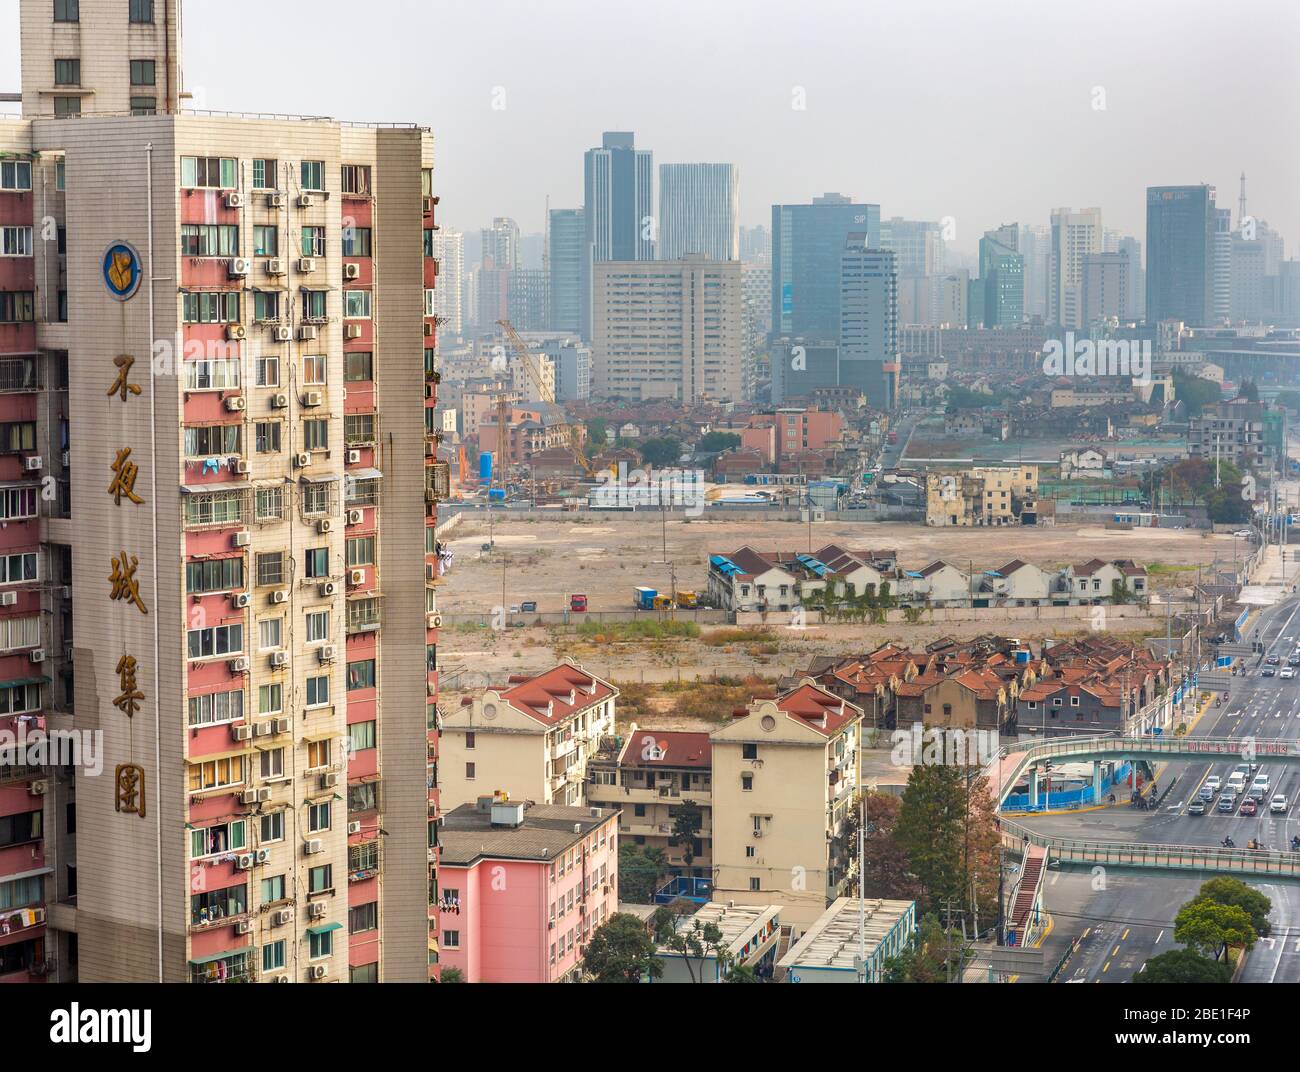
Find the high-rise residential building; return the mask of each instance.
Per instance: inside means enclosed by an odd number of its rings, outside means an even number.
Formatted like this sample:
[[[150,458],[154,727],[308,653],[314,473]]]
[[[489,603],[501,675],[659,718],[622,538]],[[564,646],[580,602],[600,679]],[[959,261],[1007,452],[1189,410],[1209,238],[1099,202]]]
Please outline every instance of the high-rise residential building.
[[[444,227],[428,231],[429,248],[425,252],[438,262],[437,286],[434,290],[434,313],[440,320],[442,329],[438,334],[453,338],[461,338],[464,329],[463,316],[464,289],[465,283],[464,234]]]
[[[543,340],[539,346],[540,353],[548,358],[554,369],[554,388],[556,402],[584,401],[590,398],[592,357],[591,348],[575,336],[563,337],[552,337]]]
[[[936,222],[907,220],[899,217],[893,217],[880,223],[880,248],[893,251],[897,256],[899,278],[926,277],[942,274],[945,269],[945,245],[940,224]]]
[[[595,265],[592,394],[638,400],[664,398],[693,403],[703,400],[732,401],[742,398],[745,355],[742,266],[738,261],[716,262],[697,254],[674,261],[608,261]]]
[[[582,293],[585,238],[585,216],[583,208],[573,209],[551,209],[549,215],[548,258],[550,311],[547,325],[552,331],[579,332],[582,325]]]
[[[653,174],[652,152],[635,148],[635,135],[631,132],[604,132],[601,147],[588,150],[584,157],[584,244],[582,298],[584,304],[582,328],[585,339],[592,339],[592,288],[594,284],[594,264],[606,261],[644,261],[654,259]]]
[[[1177,320],[1192,326],[1203,326],[1212,322],[1214,310],[1216,244],[1215,187],[1203,184],[1188,186],[1147,187],[1147,283],[1146,322],[1153,323],[1168,320]]]
[[[542,331],[547,329],[549,316],[549,273],[540,269],[517,268],[509,276],[507,302],[509,318],[518,331]]]
[[[491,227],[480,229],[481,266],[486,269],[502,269],[511,271],[522,266],[520,234],[517,223],[512,219],[505,217],[498,217],[493,219]]]
[[[1219,324],[1230,318],[1232,309],[1232,254],[1233,250],[1232,213],[1229,207],[1216,207],[1213,214],[1214,232],[1212,254],[1213,259],[1212,276],[1212,320]]]
[[[1266,251],[1264,245],[1256,238],[1247,238],[1239,232],[1230,237],[1230,254],[1229,319],[1235,323],[1257,323],[1263,318],[1265,310]]]
[[[850,235],[841,254],[841,275],[838,386],[860,387],[872,408],[886,410],[894,408],[901,365],[898,350],[897,257],[893,252],[869,248],[866,235]]]
[[[738,209],[739,188],[738,169],[731,164],[690,163],[686,164],[661,164],[659,170],[659,221],[656,251],[659,259],[673,260],[697,252],[718,261],[740,259]]]
[[[1076,213],[1067,207],[1052,211],[1051,224],[1047,322],[1063,328],[1079,328],[1083,326],[1082,291],[1084,258],[1089,254],[1103,252],[1103,232],[1100,208],[1088,208]]]
[[[850,234],[866,234],[866,247],[879,250],[881,235],[879,205],[857,203],[839,193],[827,193],[808,204],[772,206],[772,330],[773,336],[832,342],[839,338],[841,259]]]
[[[1145,273],[1142,263],[1142,243],[1132,236],[1120,236],[1117,246],[1117,251],[1125,255],[1128,261],[1128,292],[1125,319],[1141,322],[1144,316],[1145,294]]]
[[[1019,325],[1024,320],[1024,262],[1017,249],[1018,229],[1017,224],[1009,224],[985,233],[979,242],[980,277],[983,291],[983,323],[987,328]]]
[[[1024,271],[1024,311],[1027,319],[1038,318],[1045,321],[1047,316],[1049,278],[1050,280],[1051,229],[1038,225],[1020,225],[1017,240],[1017,249],[1022,258]]]
[[[436,500],[447,495],[448,469],[433,456],[435,266],[426,232],[435,231],[431,134],[418,126],[363,126],[326,120],[181,114],[179,4],[22,1],[24,115],[0,122],[0,217],[22,247],[0,262],[0,403],[11,446],[3,459],[4,609],[0,730],[35,722],[54,732],[93,735],[103,770],[22,762],[0,767],[0,818],[28,835],[20,852],[0,851],[4,976],[89,981],[412,981],[428,979],[437,946],[436,629]],[[56,57],[82,69],[75,94],[47,94]]]
[[[740,226],[739,231],[740,259],[747,263],[770,265],[771,259],[771,233],[766,226],[758,225],[753,227]]]
[[[1130,278],[1131,262],[1128,253],[1117,251],[1090,254],[1084,259],[1082,298],[1084,326],[1090,326],[1100,321],[1115,319],[1122,323],[1132,319]]]

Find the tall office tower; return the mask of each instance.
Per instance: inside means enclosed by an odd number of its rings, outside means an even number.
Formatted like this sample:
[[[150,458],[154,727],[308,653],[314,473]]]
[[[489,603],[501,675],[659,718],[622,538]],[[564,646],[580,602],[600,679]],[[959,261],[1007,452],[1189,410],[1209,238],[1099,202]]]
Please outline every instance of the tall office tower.
[[[582,329],[585,338],[592,339],[592,290],[594,277],[593,264],[605,261],[644,261],[654,259],[653,176],[652,152],[636,149],[633,132],[604,132],[601,147],[588,150],[584,157],[584,248],[581,297],[583,302]]]
[[[870,407],[883,410],[893,409],[896,401],[900,362],[898,351],[897,254],[870,248],[865,234],[850,234],[841,253],[839,353],[839,386],[852,385],[862,390]]]
[[[1214,279],[1216,255],[1215,187],[1203,185],[1147,187],[1147,284],[1146,323],[1153,324],[1166,320],[1177,320],[1192,326],[1204,326],[1212,322],[1214,314]]]
[[[56,732],[93,735],[103,769],[24,762],[0,767],[0,818],[28,835],[20,852],[0,850],[4,975],[87,981],[427,980],[436,939],[436,639],[436,503],[449,481],[426,433],[437,381],[416,355],[433,347],[436,328],[428,303],[436,272],[422,232],[435,231],[431,134],[418,127],[177,114],[178,4],[21,1],[25,86],[48,86],[53,54],[86,72],[78,118],[47,118],[47,96],[32,92],[23,118],[0,123],[0,215],[20,246],[0,264],[0,404],[10,439],[3,465],[3,634],[0,730],[34,722]],[[121,115],[125,92],[103,76],[158,34],[173,62],[155,115]]]
[[[1142,243],[1132,236],[1120,236],[1118,243],[1118,252],[1124,254],[1128,261],[1128,290],[1125,319],[1132,321],[1141,321],[1144,315],[1145,293],[1145,274],[1142,264]]]
[[[463,313],[465,264],[464,259],[464,235],[460,232],[441,227],[428,233],[430,245],[425,254],[438,261],[437,285],[433,297],[435,315],[441,319],[444,334],[452,338],[460,338],[463,333]]]
[[[1231,209],[1215,207],[1213,215],[1214,231],[1212,253],[1213,258],[1212,277],[1212,317],[1215,322],[1222,322],[1230,319],[1232,308],[1232,264],[1233,242],[1231,222]]]
[[[480,229],[481,266],[486,269],[497,269],[511,271],[521,266],[521,243],[518,225],[514,220],[504,217],[493,218],[492,227]]]
[[[1100,321],[1115,319],[1122,323],[1132,319],[1133,315],[1129,305],[1131,294],[1130,277],[1131,265],[1128,253],[1117,251],[1089,254],[1084,261],[1082,297],[1084,326],[1089,327]]]
[[[1066,329],[1083,327],[1082,306],[1082,279],[1084,257],[1102,251],[1103,235],[1100,208],[1089,208],[1076,213],[1066,207],[1052,211],[1047,322]]]
[[[1018,325],[1024,320],[1024,264],[1016,246],[1018,239],[1018,228],[1016,224],[1007,224],[984,234],[979,243],[980,277],[983,291],[983,322],[985,327],[1001,327]]]
[[[510,299],[511,283],[514,272],[510,269],[481,267],[474,272],[475,311],[473,319],[473,327],[476,338],[499,332],[498,321],[510,317]]]
[[[517,331],[542,331],[548,329],[549,307],[549,274],[541,269],[530,269],[518,268],[510,274],[507,301],[509,318]]]
[[[691,253],[699,253],[718,261],[740,259],[738,211],[739,184],[737,167],[730,164],[662,164],[659,169],[659,225],[656,252],[660,260],[674,260]]]
[[[939,280],[938,287],[939,300],[937,326],[953,328],[964,328],[968,326],[969,318],[968,297],[972,282],[967,269],[958,269],[947,274]]]
[[[1037,225],[1020,225],[1017,240],[1017,248],[1023,260],[1024,272],[1024,311],[1027,319],[1038,318],[1045,320],[1047,316],[1050,270],[1051,232],[1048,228]]]
[[[897,256],[899,278],[924,277],[942,274],[945,269],[945,245],[940,224],[936,222],[907,220],[899,217],[893,217],[880,223],[880,248],[893,251]]]
[[[740,226],[739,231],[740,259],[747,263],[771,265],[771,233],[766,226],[758,225],[753,227]]]
[[[1230,250],[1231,266],[1230,281],[1229,318],[1233,323],[1258,323],[1263,319],[1265,312],[1266,251],[1263,243],[1257,238],[1247,238],[1239,232],[1230,237]]]
[[[582,321],[582,302],[581,297],[585,224],[585,215],[582,208],[574,209],[551,209],[549,216],[549,326],[552,331],[580,332]]]
[[[827,193],[808,204],[772,206],[772,331],[774,336],[833,342],[840,334],[840,280],[841,260],[849,234],[865,233],[867,247],[877,250],[881,245],[879,205],[856,203],[839,193]]]
[[[597,396],[639,400],[666,398],[692,403],[707,399],[724,403],[742,398],[745,352],[742,270],[739,261],[715,262],[698,254],[675,261],[631,262],[620,260],[595,264],[592,393]]]

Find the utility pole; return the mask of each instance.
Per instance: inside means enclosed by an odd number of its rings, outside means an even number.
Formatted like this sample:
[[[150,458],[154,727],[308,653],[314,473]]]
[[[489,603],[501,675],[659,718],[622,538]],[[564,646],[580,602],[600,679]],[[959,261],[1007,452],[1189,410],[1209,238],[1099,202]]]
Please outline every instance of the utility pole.
[[[865,919],[865,836],[866,819],[865,797],[859,788],[858,868],[859,933],[858,974],[859,983],[867,983],[866,960]]]

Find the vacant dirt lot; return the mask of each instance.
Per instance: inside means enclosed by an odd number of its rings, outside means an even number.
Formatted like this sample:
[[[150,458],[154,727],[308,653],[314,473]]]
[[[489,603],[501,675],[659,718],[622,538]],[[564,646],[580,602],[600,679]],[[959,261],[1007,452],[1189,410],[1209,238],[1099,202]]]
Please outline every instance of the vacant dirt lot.
[[[488,612],[498,606],[535,601],[540,611],[561,611],[573,592],[588,594],[591,611],[631,610],[633,588],[640,585],[668,591],[671,585],[671,568],[664,560],[664,535],[659,515],[609,515],[592,520],[571,516],[565,518],[495,522],[493,534],[497,550],[485,556],[479,547],[487,541],[487,523],[466,517],[450,535],[449,543],[457,558],[438,599],[443,612]],[[1110,532],[1098,526],[954,530],[899,523],[815,523],[810,531],[812,548],[836,542],[852,548],[896,549],[903,564],[916,569],[939,557],[962,567],[997,568],[1015,557],[1049,567],[1096,558],[1127,558],[1162,567],[1211,565],[1217,556],[1220,561],[1232,561],[1235,545],[1231,535],[1203,536],[1201,532],[1149,529]],[[746,544],[762,549],[809,550],[809,527],[799,522],[669,519],[666,532],[667,559],[675,567],[677,588],[705,592],[708,554],[734,550]],[[1163,575],[1186,582],[1190,573],[1170,570]]]

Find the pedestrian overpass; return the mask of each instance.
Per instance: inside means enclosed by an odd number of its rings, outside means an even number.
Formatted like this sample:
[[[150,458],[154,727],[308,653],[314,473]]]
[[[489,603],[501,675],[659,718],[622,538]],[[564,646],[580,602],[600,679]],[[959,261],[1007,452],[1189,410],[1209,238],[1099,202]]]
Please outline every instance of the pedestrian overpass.
[[[1173,736],[1146,736],[1130,737],[1103,735],[1046,740],[1000,754],[986,769],[996,790],[996,805],[1000,808],[1026,771],[1036,779],[1035,768],[1048,762],[1145,760],[1154,761],[1187,760],[1211,762],[1227,762],[1237,760],[1280,762],[1300,766],[1300,741],[1267,740],[1255,738],[1228,738]]]
[[[1235,877],[1300,882],[1300,852],[1240,849],[1187,845],[1144,844],[1064,837],[1040,833],[1008,820],[1001,820],[999,825],[1004,849],[1031,855],[1035,846],[1043,848],[1050,858],[1066,866],[1145,869],[1231,875]]]

